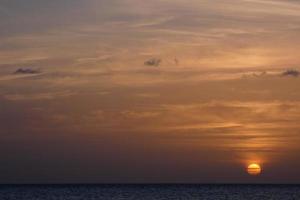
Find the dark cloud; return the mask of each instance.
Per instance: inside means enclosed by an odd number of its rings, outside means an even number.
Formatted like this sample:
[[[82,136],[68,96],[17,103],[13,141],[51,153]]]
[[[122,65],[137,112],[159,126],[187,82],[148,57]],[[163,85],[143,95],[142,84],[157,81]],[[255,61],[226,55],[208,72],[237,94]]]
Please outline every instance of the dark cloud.
[[[38,70],[36,70],[28,68],[21,68],[17,69],[14,73],[15,74],[38,74],[41,72]]]
[[[155,67],[159,66],[162,61],[160,60],[162,59],[153,58],[151,59],[150,59],[144,62],[144,65],[149,66],[155,66]]]
[[[282,73],[282,76],[287,76],[298,77],[300,73],[298,70],[292,70],[294,69],[290,70],[286,70],[286,71]]]

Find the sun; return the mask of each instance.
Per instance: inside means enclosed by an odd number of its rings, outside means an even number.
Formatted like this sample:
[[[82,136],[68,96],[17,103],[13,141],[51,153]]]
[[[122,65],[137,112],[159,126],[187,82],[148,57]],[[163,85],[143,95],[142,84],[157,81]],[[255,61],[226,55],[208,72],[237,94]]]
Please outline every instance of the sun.
[[[247,170],[248,174],[253,175],[260,175],[262,171],[262,170],[261,166],[259,164],[253,163],[254,164],[250,164],[247,168]]]

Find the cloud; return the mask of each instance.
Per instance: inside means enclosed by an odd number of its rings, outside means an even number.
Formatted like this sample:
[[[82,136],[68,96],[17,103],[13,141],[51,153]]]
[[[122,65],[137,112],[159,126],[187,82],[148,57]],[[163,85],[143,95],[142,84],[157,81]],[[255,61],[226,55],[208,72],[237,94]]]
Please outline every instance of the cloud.
[[[286,77],[298,77],[300,74],[300,72],[298,70],[292,69],[284,70],[286,71],[278,70],[274,69],[274,70],[258,72],[253,72],[251,71],[244,74],[243,75],[242,77],[245,78],[262,78],[279,77],[277,76]]]
[[[300,73],[298,70],[294,70],[293,69],[289,70],[287,70],[281,74],[283,75],[281,76],[287,76],[298,77]]]
[[[21,68],[17,69],[14,73],[15,74],[38,74],[41,72],[38,70],[36,70],[28,68]]]
[[[243,76],[241,77],[246,78],[250,78],[255,77],[259,78],[260,77],[264,77],[268,75],[268,72],[267,71],[264,71],[260,72],[251,72],[243,74]]]
[[[161,61],[161,59],[153,58],[150,59],[144,62],[144,65],[149,66],[153,66],[158,67],[160,65]]]
[[[76,94],[75,92],[67,91],[63,91],[59,92],[45,92],[29,94],[4,94],[3,96],[6,100],[13,101],[26,101],[43,100],[51,100],[59,98],[63,98],[75,95]]]
[[[150,111],[138,111],[126,110],[121,112],[122,115],[132,119],[139,119],[150,118],[154,118],[161,114],[160,112]]]

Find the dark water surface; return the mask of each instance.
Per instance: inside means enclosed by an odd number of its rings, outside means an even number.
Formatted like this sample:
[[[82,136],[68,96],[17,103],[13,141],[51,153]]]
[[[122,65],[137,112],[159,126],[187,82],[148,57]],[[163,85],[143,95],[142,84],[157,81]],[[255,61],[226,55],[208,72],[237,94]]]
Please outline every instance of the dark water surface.
[[[33,185],[0,185],[0,200],[111,200],[174,200],[203,200],[232,199],[241,200],[245,199],[254,200],[258,199],[275,200],[279,200],[300,199],[300,185],[39,185],[41,186]]]

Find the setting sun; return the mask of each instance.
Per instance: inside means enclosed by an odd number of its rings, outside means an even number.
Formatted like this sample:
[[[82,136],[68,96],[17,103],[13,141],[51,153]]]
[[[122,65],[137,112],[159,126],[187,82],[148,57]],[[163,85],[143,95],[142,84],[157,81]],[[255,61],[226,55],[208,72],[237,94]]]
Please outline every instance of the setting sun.
[[[247,170],[248,174],[253,175],[257,175],[261,174],[262,170],[260,165],[256,164],[250,164],[247,168]]]

